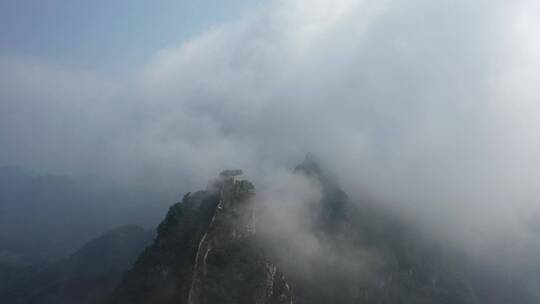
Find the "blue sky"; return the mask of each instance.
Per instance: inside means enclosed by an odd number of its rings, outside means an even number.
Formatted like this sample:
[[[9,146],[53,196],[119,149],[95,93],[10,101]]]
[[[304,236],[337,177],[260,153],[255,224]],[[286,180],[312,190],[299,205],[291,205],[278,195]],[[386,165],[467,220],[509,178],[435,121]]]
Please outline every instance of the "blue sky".
[[[30,57],[50,63],[89,69],[106,70],[124,70],[143,62],[157,50],[178,44],[208,28],[239,17],[252,9],[261,5],[266,0],[237,0],[231,1],[209,0],[162,0],[158,1],[136,0],[0,0],[0,53],[4,55]]]

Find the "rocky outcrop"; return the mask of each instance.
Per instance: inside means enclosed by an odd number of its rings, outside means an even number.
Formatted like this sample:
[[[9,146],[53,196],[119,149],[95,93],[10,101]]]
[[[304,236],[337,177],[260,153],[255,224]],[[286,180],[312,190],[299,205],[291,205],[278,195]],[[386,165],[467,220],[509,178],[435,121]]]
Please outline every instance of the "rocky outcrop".
[[[208,231],[201,239],[195,261],[195,267],[187,304],[234,303],[291,303],[291,295],[284,277],[277,269],[276,265],[269,261],[261,247],[257,247],[256,230],[256,221],[253,185],[247,181],[237,181],[224,175],[215,183],[220,193],[220,199]]]
[[[159,226],[157,239],[140,257],[110,298],[110,304],[264,304],[391,303],[469,304],[478,303],[461,266],[453,262],[437,243],[423,237],[411,226],[405,224],[377,208],[367,200],[355,201],[353,205],[334,177],[325,171],[315,156],[310,155],[296,168],[294,174],[302,175],[320,188],[321,197],[307,201],[306,214],[300,214],[299,229],[285,229],[276,235],[266,233],[266,228],[288,221],[295,221],[296,217],[277,218],[274,222],[265,217],[264,208],[258,208],[253,184],[239,178],[240,171],[229,170],[209,183],[206,190],[184,195],[183,201],[172,206],[165,219]]]
[[[109,303],[158,303],[193,304],[232,303],[238,304],[247,303],[270,304],[292,303],[292,296],[284,276],[268,258],[257,241],[254,193],[254,187],[249,181],[236,179],[237,174],[222,174],[210,183],[207,190],[185,195],[182,202],[171,207],[166,218],[159,226],[157,239],[139,258],[133,269],[128,272],[123,281],[111,296]]]

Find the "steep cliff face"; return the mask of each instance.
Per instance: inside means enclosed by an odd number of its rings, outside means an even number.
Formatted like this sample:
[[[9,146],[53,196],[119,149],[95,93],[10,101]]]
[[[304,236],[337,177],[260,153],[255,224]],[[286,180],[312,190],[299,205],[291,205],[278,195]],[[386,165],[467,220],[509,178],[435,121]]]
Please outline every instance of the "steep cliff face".
[[[187,303],[191,304],[232,303],[291,303],[291,294],[287,283],[283,275],[267,257],[261,245],[257,243],[254,192],[254,187],[250,182],[243,180],[236,180],[234,176],[224,174],[209,184],[208,190],[186,195],[182,202],[171,207],[166,218],[158,228],[158,235],[155,241],[142,255],[110,298],[110,303]]]
[[[262,247],[257,244],[256,231],[256,220],[253,185],[247,181],[236,181],[232,178],[222,178],[213,185],[220,191],[220,199],[208,231],[201,239],[195,260],[195,267],[188,300],[188,304],[233,303],[291,303],[291,295],[284,277],[273,263],[268,260]]]

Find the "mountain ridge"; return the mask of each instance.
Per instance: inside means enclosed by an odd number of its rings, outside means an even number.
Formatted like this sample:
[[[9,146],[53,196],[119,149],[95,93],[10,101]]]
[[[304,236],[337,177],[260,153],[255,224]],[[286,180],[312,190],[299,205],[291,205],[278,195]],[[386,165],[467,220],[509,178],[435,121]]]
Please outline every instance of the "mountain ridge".
[[[260,220],[266,216],[256,198],[253,184],[236,176],[220,176],[209,183],[206,190],[186,194],[181,202],[172,206],[165,219],[159,226],[157,239],[140,257],[109,299],[108,304],[164,304],[173,303],[202,304],[225,303],[282,303],[316,304],[331,303],[478,303],[465,276],[451,269],[455,266],[449,259],[438,253],[436,247],[393,219],[367,207],[369,203],[352,204],[349,197],[339,186],[337,178],[327,173],[316,157],[308,153],[305,160],[292,171],[291,175],[317,185],[322,196],[305,203],[309,215],[300,239],[295,231],[283,232],[279,235],[266,234]],[[303,251],[297,247],[307,238],[320,249]],[[279,222],[266,221],[265,225],[279,225]]]
[[[158,236],[153,244],[141,255],[133,268],[126,275],[120,285],[111,296],[108,303],[187,303],[191,304],[212,303],[290,303],[290,297],[286,292],[287,285],[282,276],[276,269],[263,255],[253,240],[255,229],[253,220],[254,210],[253,202],[254,188],[250,181],[238,180],[234,177],[222,175],[208,184],[207,190],[186,194],[181,202],[172,206],[165,219],[158,227]]]

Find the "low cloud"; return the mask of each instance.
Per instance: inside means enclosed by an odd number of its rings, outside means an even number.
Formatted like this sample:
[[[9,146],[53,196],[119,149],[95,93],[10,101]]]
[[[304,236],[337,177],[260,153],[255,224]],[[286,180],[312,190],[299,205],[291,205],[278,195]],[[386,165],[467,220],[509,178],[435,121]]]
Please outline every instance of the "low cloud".
[[[216,27],[187,42],[159,52],[133,74],[121,79],[47,64],[23,58],[1,57],[0,68],[0,162],[59,171],[93,173],[175,189],[201,188],[208,178],[225,167],[240,167],[264,189],[265,176],[301,160],[305,152],[314,151],[337,172],[346,191],[356,198],[367,191],[397,213],[428,227],[434,234],[457,242],[476,255],[499,255],[527,261],[538,246],[540,162],[539,88],[540,48],[536,35],[540,30],[536,17],[540,9],[534,1],[369,1],[318,1],[294,0],[275,2],[245,18]]]

